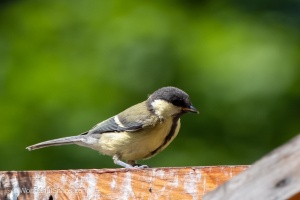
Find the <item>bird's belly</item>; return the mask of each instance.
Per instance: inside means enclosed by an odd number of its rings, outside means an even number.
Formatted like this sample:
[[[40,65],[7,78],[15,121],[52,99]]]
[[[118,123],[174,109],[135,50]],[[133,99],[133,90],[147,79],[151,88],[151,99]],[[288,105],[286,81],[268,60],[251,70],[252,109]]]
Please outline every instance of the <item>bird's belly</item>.
[[[150,128],[144,129],[140,131],[134,132],[126,132],[106,133],[102,134],[99,141],[99,146],[97,150],[104,154],[112,156],[114,155],[118,155],[120,159],[127,160],[136,160],[149,158],[155,155],[161,151],[167,146],[169,145],[172,140],[176,137],[179,131],[180,125],[180,118],[177,122],[170,119],[166,120],[162,123],[157,124],[154,128]],[[172,129],[172,124],[177,123],[177,126]]]

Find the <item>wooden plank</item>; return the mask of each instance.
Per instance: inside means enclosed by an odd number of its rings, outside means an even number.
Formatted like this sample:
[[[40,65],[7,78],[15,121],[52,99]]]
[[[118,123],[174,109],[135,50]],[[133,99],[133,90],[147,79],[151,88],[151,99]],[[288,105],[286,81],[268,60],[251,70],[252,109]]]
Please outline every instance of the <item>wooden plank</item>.
[[[84,199],[155,199],[202,199],[203,195],[248,168],[248,166],[217,166],[215,167],[194,167],[172,168],[127,169],[103,169],[81,170],[36,171],[25,171],[21,172],[15,171],[0,172],[0,199],[16,199],[20,200],[27,199]]]
[[[282,200],[290,198],[293,199],[299,199],[300,183],[300,134],[287,143],[271,152],[253,165],[247,170],[219,187],[214,191],[205,195],[204,200],[218,200],[222,199],[231,200],[255,200],[259,199],[278,200]]]

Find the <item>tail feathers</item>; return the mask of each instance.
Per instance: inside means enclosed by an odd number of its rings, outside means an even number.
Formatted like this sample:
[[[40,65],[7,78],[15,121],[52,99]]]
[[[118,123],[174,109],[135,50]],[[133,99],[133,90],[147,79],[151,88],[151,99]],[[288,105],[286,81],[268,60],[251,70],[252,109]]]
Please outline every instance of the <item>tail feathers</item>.
[[[61,138],[47,141],[32,145],[26,148],[26,149],[30,150],[29,151],[38,149],[51,146],[58,146],[62,145],[75,144],[76,142],[80,142],[83,139],[81,135],[77,136],[73,136]]]

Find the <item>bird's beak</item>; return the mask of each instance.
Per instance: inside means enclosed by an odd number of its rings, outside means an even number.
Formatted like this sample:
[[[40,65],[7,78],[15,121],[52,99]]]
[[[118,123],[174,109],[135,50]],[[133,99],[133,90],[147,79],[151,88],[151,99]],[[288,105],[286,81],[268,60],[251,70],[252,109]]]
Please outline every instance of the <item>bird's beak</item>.
[[[184,111],[189,112],[195,113],[199,114],[199,112],[195,107],[191,105],[190,107],[184,108],[183,109]]]

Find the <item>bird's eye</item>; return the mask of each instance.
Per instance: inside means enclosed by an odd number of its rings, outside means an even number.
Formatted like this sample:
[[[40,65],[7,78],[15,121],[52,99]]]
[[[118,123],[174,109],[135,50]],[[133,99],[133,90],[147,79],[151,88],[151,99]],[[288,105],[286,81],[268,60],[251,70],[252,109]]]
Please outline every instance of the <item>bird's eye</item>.
[[[181,99],[176,99],[171,102],[171,103],[176,106],[180,107],[184,107],[184,103],[185,104],[183,100]]]

